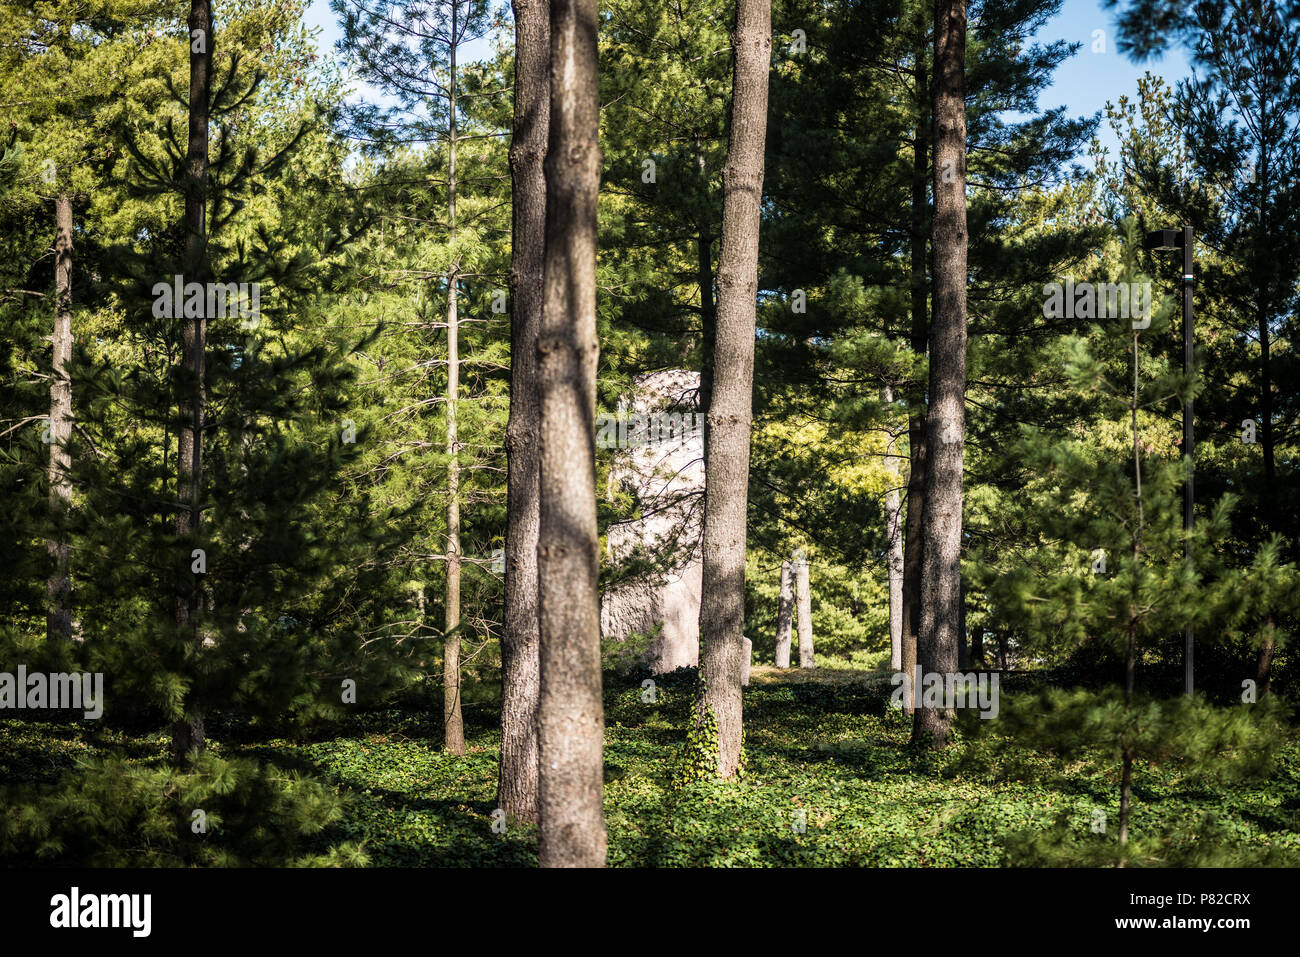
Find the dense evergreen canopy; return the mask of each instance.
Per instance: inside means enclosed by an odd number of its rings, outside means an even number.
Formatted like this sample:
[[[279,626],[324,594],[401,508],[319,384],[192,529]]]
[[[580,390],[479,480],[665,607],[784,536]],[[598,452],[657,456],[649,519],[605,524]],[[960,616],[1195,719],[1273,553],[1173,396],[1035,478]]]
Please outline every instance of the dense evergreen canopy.
[[[1046,36],[1066,0],[514,0],[330,0],[343,38],[328,50],[308,26],[309,0],[14,0],[0,8],[0,863],[89,865],[508,864],[1141,864],[1295,863],[1299,741],[1290,711],[1300,690],[1292,638],[1300,621],[1300,6],[1291,0],[1111,1],[1125,55],[1184,49],[1192,75],[1171,83],[1152,73],[1096,117],[1051,101],[1053,75],[1086,41]],[[698,488],[648,464],[635,436],[699,412]],[[630,584],[662,598],[655,627],[612,637],[599,597]],[[691,668],[654,675],[647,655],[669,618],[692,635]],[[668,369],[700,383],[660,412],[637,411],[638,388]],[[102,686],[95,717],[65,711],[57,675]],[[1187,226],[1195,273],[1144,235]],[[1188,282],[1196,313],[1194,362],[1184,367],[1182,303]],[[674,535],[614,548],[673,516]],[[1184,687],[1184,634],[1195,634],[1194,688]],[[1184,447],[1183,408],[1194,401],[1195,455]]]

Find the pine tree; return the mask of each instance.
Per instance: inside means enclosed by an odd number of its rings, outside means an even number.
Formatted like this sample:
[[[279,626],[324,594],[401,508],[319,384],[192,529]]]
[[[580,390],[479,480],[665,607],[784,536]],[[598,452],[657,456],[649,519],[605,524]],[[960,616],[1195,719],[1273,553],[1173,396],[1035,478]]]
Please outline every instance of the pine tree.
[[[332,7],[344,18],[340,49],[351,56],[366,79],[393,92],[399,106],[386,110],[366,104],[355,112],[358,133],[383,145],[435,140],[445,149],[446,228],[449,259],[444,276],[446,347],[446,514],[443,683],[444,691],[444,747],[455,755],[465,754],[461,693],[461,575],[463,559],[461,547],[461,443],[458,437],[460,401],[460,287],[466,268],[459,255],[458,194],[462,182],[457,168],[463,106],[458,56],[463,46],[484,36],[491,24],[486,0],[392,0],[374,5],[347,0],[333,0]]]
[[[1237,305],[1245,320],[1232,323],[1232,337],[1240,352],[1229,367],[1251,383],[1244,389],[1225,382],[1209,382],[1200,412],[1212,422],[1226,421],[1229,442],[1256,426],[1258,444],[1261,476],[1243,475],[1226,480],[1254,491],[1238,527],[1262,543],[1274,534],[1294,543],[1300,528],[1293,519],[1300,488],[1278,472],[1278,446],[1286,446],[1294,425],[1294,367],[1289,346],[1295,335],[1294,317],[1300,301],[1300,194],[1295,183],[1300,169],[1300,26],[1296,6],[1279,3],[1244,0],[1196,12],[1197,41],[1192,57],[1194,76],[1179,85],[1169,118],[1183,132],[1187,162],[1185,181],[1152,190],[1169,212],[1189,223],[1203,248],[1214,250],[1221,268],[1208,270],[1197,292]],[[1278,611],[1268,607],[1254,675],[1262,695],[1268,691],[1279,633],[1285,634],[1292,623],[1278,620]],[[1160,178],[1160,168],[1140,170],[1139,179]]]
[[[951,674],[957,669],[957,635],[961,613],[959,597],[962,517],[962,467],[965,436],[967,235],[966,218],[966,147],[965,76],[966,8],[964,0],[936,4],[933,102],[934,144],[932,248],[934,265],[929,404],[927,416],[925,477],[922,531],[921,615],[917,641],[917,660],[924,673]],[[946,743],[951,714],[924,706],[916,712],[913,739],[938,747]]]
[[[931,156],[930,88],[933,9],[929,4],[908,4],[899,10],[861,4],[827,19],[819,10],[792,1],[780,20],[806,28],[806,50],[791,40],[773,77],[774,114],[769,147],[769,220],[765,221],[763,287],[775,289],[759,344],[760,382],[796,385],[811,417],[830,407],[838,427],[865,435],[909,433],[898,451],[908,459],[904,479],[903,671],[912,673],[918,625],[929,329],[929,256]],[[1040,91],[1072,47],[1066,43],[1035,44],[1032,39],[1053,7],[1022,3],[982,9],[969,27],[968,70],[981,79],[968,92],[969,323],[971,330],[968,430],[964,467],[982,493],[971,519],[987,534],[982,497],[1002,484],[1002,476],[984,467],[983,445],[995,446],[1026,412],[1041,383],[1015,344],[1036,341],[1042,331],[1026,327],[1025,306],[1013,293],[1048,262],[1067,261],[1096,245],[1096,235],[1061,222],[1041,223],[1040,182],[1053,183],[1096,121],[1070,119],[1062,109],[1040,109],[1030,91]],[[844,543],[852,565],[869,568],[882,584],[888,567],[887,485],[881,485],[878,514],[860,522],[858,541]],[[772,458],[756,455],[754,495],[763,512],[773,509],[766,489],[787,483],[783,458]],[[817,520],[791,495],[792,526]],[[1002,110],[1013,99],[1026,115],[1010,123]],[[793,290],[805,293],[806,308],[792,309]],[[894,392],[894,406],[876,399],[886,385]],[[871,340],[886,339],[894,346],[880,349]]]
[[[546,174],[546,221],[543,311],[538,341],[538,391],[540,422],[539,573],[540,666],[539,731],[539,863],[543,866],[603,866],[607,855],[603,810],[603,712],[597,583],[598,555],[595,491],[595,377],[599,350],[596,334],[596,218],[600,171],[597,12],[595,0],[552,0],[550,27],[551,89]]]
[[[707,415],[702,597],[700,612],[701,665],[694,731],[697,735],[713,724],[718,777],[729,780],[739,773],[743,745],[741,663],[744,616],[744,586],[759,242],[771,48],[771,0],[738,0],[733,41],[733,87],[727,155],[718,278],[718,320],[712,352],[714,375]]]
[[[214,80],[207,98],[211,152],[206,166],[201,236],[192,203],[178,226],[183,186],[193,183],[195,151],[181,147],[179,103],[166,104],[147,123],[136,118],[124,140],[129,158],[114,171],[136,195],[160,201],[148,228],[129,234],[111,259],[119,278],[104,286],[124,318],[110,346],[80,357],[80,374],[89,391],[83,415],[85,454],[75,457],[73,474],[86,499],[74,526],[94,585],[88,585],[87,637],[117,634],[113,642],[96,641],[91,653],[120,686],[115,699],[159,705],[174,719],[173,760],[181,764],[203,748],[205,717],[213,709],[245,708],[263,714],[329,712],[339,696],[319,697],[325,667],[351,667],[360,661],[357,637],[329,633],[330,623],[303,621],[306,596],[353,560],[344,556],[366,540],[365,527],[344,543],[316,509],[336,477],[341,449],[335,425],[350,375],[345,358],[355,342],[305,344],[305,328],[322,307],[314,288],[328,268],[338,237],[279,238],[273,212],[247,202],[257,191],[283,192],[305,143],[324,145],[307,125],[316,108],[309,96],[276,108],[263,98],[266,74],[252,67],[247,47],[258,50],[258,27],[303,50],[292,10],[282,21],[243,23],[234,48],[213,54]],[[192,34],[170,48],[192,62],[200,48],[221,51],[205,18],[204,43]],[[168,473],[201,446],[203,469],[185,468],[174,481]],[[196,367],[203,371],[204,416],[195,430]],[[183,358],[202,332],[205,349],[186,366]],[[197,525],[174,524],[176,511],[203,517]],[[203,435],[198,445],[185,446],[186,430]],[[270,61],[271,83],[285,64]],[[253,148],[245,138],[272,144],[265,150]],[[170,626],[157,617],[165,602]]]
[[[1039,532],[1036,543],[1016,558],[1017,567],[986,585],[1003,613],[1024,621],[1026,647],[1039,655],[1086,648],[1114,667],[1110,685],[1097,690],[1052,688],[1012,695],[1003,705],[1002,748],[1036,748],[1070,759],[1099,753],[1119,760],[1116,828],[1071,825],[1062,817],[1050,831],[1018,836],[1009,845],[1014,859],[1023,862],[1132,864],[1194,863],[1197,855],[1213,857],[1217,850],[1188,842],[1187,836],[1135,826],[1135,780],[1152,764],[1176,763],[1195,776],[1257,772],[1273,744],[1275,712],[1262,706],[1214,708],[1204,700],[1164,695],[1147,667],[1166,637],[1192,618],[1201,634],[1228,633],[1249,621],[1246,606],[1295,574],[1295,567],[1278,564],[1276,546],[1260,554],[1248,569],[1229,567],[1222,552],[1232,499],[1221,500],[1188,540],[1182,530],[1180,489],[1186,465],[1173,449],[1174,430],[1161,411],[1168,398],[1195,388],[1195,382],[1143,350],[1144,341],[1158,342],[1169,327],[1174,304],[1167,300],[1158,311],[1091,322],[1087,335],[1062,337],[1056,359],[1064,362],[1081,423],[1064,434],[1028,426],[1004,465],[1033,475],[1022,496]],[[1099,282],[1146,283],[1150,279],[1139,272],[1137,222],[1128,220],[1121,266],[1091,277]],[[1185,560],[1190,545],[1196,561]]]
[[[622,280],[607,297],[618,311],[620,337],[606,336],[604,368],[613,393],[622,393],[630,383],[618,377],[628,365],[629,375],[684,364],[701,369],[700,412],[706,412],[712,383],[712,347],[716,322],[716,254],[720,224],[728,90],[729,4],[653,2],[615,3],[602,21],[602,121],[607,170],[602,183],[602,269]]]
[[[514,0],[515,52],[513,136],[510,149],[512,183],[510,420],[507,430],[509,483],[505,548],[505,603],[502,642],[501,750],[497,801],[509,818],[532,823],[537,821],[538,760],[537,747],[538,667],[538,473],[537,340],[541,321],[545,243],[546,182],[543,168],[549,128],[549,6],[546,0]]]
[[[46,544],[50,567],[47,583],[46,635],[51,640],[69,640],[73,632],[70,548],[63,526],[71,503],[69,444],[73,423],[72,390],[69,374],[73,340],[74,204],[86,207],[102,182],[99,166],[113,149],[105,143],[106,115],[114,99],[123,96],[133,74],[126,61],[133,43],[120,37],[120,22],[131,18],[145,23],[158,16],[163,6],[156,0],[96,0],[92,3],[20,3],[9,6],[0,17],[0,43],[6,52],[3,70],[14,94],[4,98],[16,106],[11,128],[22,140],[22,164],[14,170],[15,185],[7,200],[19,208],[36,202],[50,207],[53,234],[52,361],[50,367],[48,414],[41,434],[48,450],[48,504],[51,532]]]
[[[317,208],[300,193],[303,182],[342,178],[345,153],[317,111],[338,101],[338,87],[301,78],[312,53],[297,5],[267,9],[234,0],[215,11],[218,36],[207,111],[210,119],[204,214],[208,274],[223,283],[188,295],[185,207],[188,69],[194,39],[181,19],[113,27],[107,64],[133,67],[118,80],[148,76],[100,118],[104,144],[78,242],[88,265],[77,274],[97,278],[76,301],[96,335],[78,337],[69,366],[77,427],[69,447],[73,496],[65,530],[77,562],[82,642],[68,649],[58,669],[104,673],[108,724],[136,717],[169,725],[202,715],[206,737],[243,716],[265,726],[300,724],[347,708],[349,681],[375,697],[390,684],[396,656],[388,646],[367,647],[339,594],[367,584],[354,570],[383,537],[359,502],[340,495],[338,474],[350,451],[336,427],[349,395],[351,339],[322,335],[338,270],[339,237],[329,227],[358,220]],[[302,838],[338,815],[338,803],[320,788],[249,760],[229,760],[193,749],[186,769],[148,769],[116,757],[81,768],[56,785],[6,793],[0,855],[88,863],[231,863],[286,859]],[[175,514],[190,507],[177,493],[175,436],[194,421],[180,406],[194,394],[195,378],[178,365],[186,320],[206,322],[202,482],[195,494],[203,521],[184,539],[176,533]],[[5,629],[0,657],[40,665],[54,662],[34,651],[28,636]],[[189,827],[194,800],[206,802],[217,833],[204,842]],[[175,604],[195,595],[193,614],[178,630]],[[362,861],[354,847],[346,856],[301,858],[305,862]],[[150,840],[122,842],[122,833],[151,834]],[[17,465],[36,466],[25,450]],[[175,581],[182,559],[187,578]]]

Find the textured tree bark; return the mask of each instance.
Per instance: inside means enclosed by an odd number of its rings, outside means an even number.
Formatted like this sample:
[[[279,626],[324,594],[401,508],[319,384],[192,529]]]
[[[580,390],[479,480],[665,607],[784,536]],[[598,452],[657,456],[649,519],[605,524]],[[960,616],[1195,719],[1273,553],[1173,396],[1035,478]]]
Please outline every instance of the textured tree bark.
[[[886,496],[886,524],[888,547],[890,661],[891,671],[898,672],[902,669],[903,613],[903,588],[904,562],[901,507],[901,498],[897,479],[893,479]],[[893,404],[893,386],[885,385],[883,392],[884,401],[888,404]],[[887,452],[891,457],[896,453],[897,437],[891,434]]]
[[[733,778],[739,766],[743,738],[741,676],[745,552],[757,283],[757,263],[763,178],[771,41],[770,0],[738,0],[733,41],[733,92],[727,161],[724,173],[724,202],[718,274],[717,326],[714,344],[712,389],[706,419],[706,483],[701,614],[701,684],[695,708],[697,728],[711,711],[717,727],[718,777]]]
[[[200,649],[203,641],[196,618],[201,598],[201,581],[191,570],[191,547],[201,525],[202,435],[204,416],[204,365],[206,317],[185,317],[182,329],[182,364],[192,386],[192,394],[182,397],[179,412],[183,423],[178,436],[178,498],[181,504],[176,520],[176,533],[182,549],[178,561],[179,582],[175,604],[175,620],[178,636]],[[185,210],[187,280],[202,282],[207,280],[206,185],[208,161],[209,99],[209,73],[214,42],[210,0],[192,0],[188,24],[190,35],[190,79]],[[182,765],[190,754],[201,752],[205,746],[204,707],[192,692],[185,702],[185,715],[172,728],[172,761]]]
[[[797,617],[797,627],[799,643],[799,663],[801,668],[815,668],[811,614],[811,599],[809,565],[806,559],[800,559],[794,564]]]
[[[919,629],[922,563],[922,529],[925,461],[926,392],[922,383],[909,387],[909,419],[908,426],[909,458],[904,539],[905,543],[903,582],[902,671],[910,684],[917,660],[917,634]],[[929,115],[928,84],[925,63],[925,38],[923,32],[917,39],[914,73],[914,81],[917,94],[917,122],[914,132],[910,235],[911,281],[911,319],[910,344],[914,355],[924,356],[928,349],[929,327],[927,287],[927,261],[928,221],[927,198],[929,163]],[[914,710],[914,688],[913,694],[905,697],[904,712],[910,715]]]
[[[603,817],[603,719],[597,578],[598,556],[595,482],[595,377],[598,354],[595,319],[597,200],[601,160],[598,137],[599,95],[597,80],[597,3],[593,0],[552,0],[550,12],[550,111],[546,174],[546,233],[543,316],[539,334],[540,480],[539,577],[540,631],[539,774],[539,861],[542,866],[604,866],[607,840]]]
[[[775,655],[777,668],[790,668],[792,630],[794,606],[794,575],[792,562],[783,561],[781,565]]]
[[[443,663],[444,707],[444,749],[456,755],[465,755],[465,747],[461,700],[460,645],[461,567],[457,414],[459,375],[457,264],[453,263],[447,273],[447,324],[448,346],[447,417],[448,488],[444,659]],[[457,79],[456,60],[459,5],[454,2],[451,6],[451,30],[449,43],[448,190],[449,235],[454,244],[456,236],[457,144]]]
[[[537,344],[542,312],[546,195],[544,168],[549,122],[549,0],[513,0],[516,39],[513,136],[510,151],[512,184],[511,343],[510,409],[507,430],[507,525],[505,547],[505,604],[502,645],[502,733],[497,803],[509,819],[531,823],[537,822],[538,778],[537,706],[539,689],[538,632],[538,464]]]
[[[74,252],[71,198],[63,191],[56,199],[55,281],[56,307],[52,340],[53,356],[50,398],[48,491],[51,516],[57,530],[68,509],[71,497],[69,440],[72,420],[71,385],[67,369],[72,347],[71,309],[72,305],[71,284]],[[53,568],[47,581],[47,641],[69,641],[72,636],[70,563],[70,548],[65,536],[60,530],[55,538],[47,541],[47,551],[53,561]]]
[[[965,425],[967,236],[965,186],[965,146],[964,61],[966,30],[966,0],[935,0],[935,71],[932,99],[935,156],[932,236],[933,270],[933,316],[931,330],[930,395],[927,430],[922,557],[921,615],[917,657],[924,673],[950,674],[956,671],[960,607],[960,564],[962,529],[962,477]],[[952,716],[950,708],[916,708],[912,740],[938,748],[948,742]]]

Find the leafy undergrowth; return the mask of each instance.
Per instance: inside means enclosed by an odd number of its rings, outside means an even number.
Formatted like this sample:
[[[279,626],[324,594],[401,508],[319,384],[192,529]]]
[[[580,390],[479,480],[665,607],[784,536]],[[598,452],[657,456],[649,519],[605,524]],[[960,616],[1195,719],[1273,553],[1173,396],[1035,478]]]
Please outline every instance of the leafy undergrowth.
[[[890,686],[879,674],[820,668],[786,673],[757,668],[745,699],[747,765],[743,781],[674,786],[674,772],[682,752],[694,677],[687,671],[657,678],[654,703],[643,702],[642,676],[607,677],[606,806],[611,866],[996,866],[1035,860],[1025,848],[1050,835],[1065,834],[1080,864],[1116,838],[1119,764],[1103,755],[1066,765],[1049,755],[1019,753],[1012,764],[971,764],[975,745],[959,731],[955,746],[937,755],[909,747],[910,719],[889,707]],[[494,832],[497,733],[490,708],[466,709],[468,754],[460,759],[441,752],[438,713],[388,710],[361,713],[320,740],[217,741],[212,751],[228,759],[251,758],[324,781],[344,799],[342,810],[305,835],[290,860],[397,866],[533,866],[536,862],[536,829],[512,823]],[[1132,831],[1160,864],[1165,841],[1168,864],[1186,859],[1178,848],[1212,842],[1226,852],[1278,862],[1300,860],[1300,741],[1292,732],[1266,779],[1229,784],[1190,779],[1173,767],[1137,767]],[[0,722],[0,779],[7,784],[50,785],[66,773],[79,774],[110,752],[154,769],[165,755],[165,737],[128,736],[95,726]],[[1096,832],[1099,810],[1111,826]],[[330,854],[360,845],[363,853]]]

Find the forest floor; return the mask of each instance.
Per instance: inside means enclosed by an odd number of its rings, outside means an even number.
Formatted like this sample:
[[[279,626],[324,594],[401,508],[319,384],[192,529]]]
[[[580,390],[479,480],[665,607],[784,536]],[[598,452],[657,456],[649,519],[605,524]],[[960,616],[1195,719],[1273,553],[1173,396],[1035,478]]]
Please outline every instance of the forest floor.
[[[611,866],[991,866],[1026,862],[1009,849],[1016,834],[1043,833],[1057,820],[1079,840],[1113,840],[1118,820],[1118,762],[1103,756],[1066,766],[1050,756],[1031,756],[1012,765],[972,762],[976,749],[961,730],[947,752],[928,753],[909,746],[910,718],[891,707],[888,676],[841,666],[802,670],[755,667],[745,699],[746,767],[740,782],[673,786],[674,771],[685,740],[693,677],[685,671],[656,679],[654,703],[643,702],[642,676],[606,675],[606,816]],[[348,796],[346,817],[312,839],[313,850],[346,841],[361,842],[371,866],[533,866],[536,862],[536,829],[510,823],[501,834],[493,829],[499,734],[490,702],[465,706],[468,753],[460,758],[441,752],[440,709],[365,711],[308,741],[216,736],[211,748],[222,756],[251,755],[310,773]],[[1217,841],[1300,857],[1300,737],[1285,744],[1268,779],[1228,785],[1180,779],[1175,770],[1139,766],[1135,774],[1133,832],[1193,830],[1206,811],[1218,815]],[[131,736],[77,725],[0,721],[0,780],[52,781],[89,755],[125,744],[135,762],[163,765],[167,739],[161,734]],[[1094,832],[1100,808],[1111,824],[1105,835]]]

